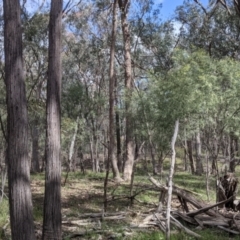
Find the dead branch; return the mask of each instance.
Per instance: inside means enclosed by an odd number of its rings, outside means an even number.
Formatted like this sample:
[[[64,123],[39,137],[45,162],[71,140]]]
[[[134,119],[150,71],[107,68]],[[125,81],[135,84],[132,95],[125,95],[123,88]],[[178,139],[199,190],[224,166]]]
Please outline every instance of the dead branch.
[[[223,230],[227,232],[229,232],[233,234],[238,235],[240,234],[240,232],[235,231],[228,228],[226,228],[222,226],[218,226],[218,228]]]
[[[207,205],[202,200],[198,200],[190,191],[183,189],[180,188],[173,185],[173,189],[172,190],[173,194],[174,194],[180,197],[185,200],[185,201],[190,203],[195,207],[198,209],[204,208]],[[152,177],[150,175],[149,179],[155,186],[159,188],[159,190],[163,191],[167,191],[168,189],[167,187],[162,185],[156,180]],[[216,213],[210,209],[210,210],[207,211],[207,214],[214,216],[216,216]]]
[[[175,226],[184,231],[188,234],[196,238],[200,238],[202,237],[198,234],[185,227],[171,215],[170,217],[171,219],[171,224],[175,225]]]
[[[232,200],[233,198],[233,196],[231,196],[231,197],[225,200],[215,204],[199,209],[195,211],[190,212],[185,215],[190,216],[192,217],[199,214],[207,211],[222,204],[224,204]]]

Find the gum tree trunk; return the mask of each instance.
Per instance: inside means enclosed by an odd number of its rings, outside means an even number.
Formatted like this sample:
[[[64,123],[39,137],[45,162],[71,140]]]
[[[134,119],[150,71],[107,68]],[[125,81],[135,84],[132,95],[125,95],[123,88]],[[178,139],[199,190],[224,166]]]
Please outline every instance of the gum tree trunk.
[[[201,155],[201,141],[200,134],[199,130],[196,134],[195,138],[196,142],[195,144],[196,158],[196,175],[200,175],[199,176],[203,174],[203,167]]]
[[[69,167],[69,171],[75,171],[76,169],[76,165],[74,155],[74,150],[76,139],[77,134],[78,130],[79,121],[79,117],[78,116],[76,122],[73,135],[71,141],[69,150],[68,159]]]
[[[127,15],[130,3],[130,1],[128,0],[118,0],[118,2],[121,14],[121,22],[123,35],[124,45],[124,58],[125,64],[124,62],[125,72],[125,108],[126,130],[126,158],[124,164],[123,176],[124,180],[129,181],[131,180],[134,162],[134,149],[132,124],[131,111],[132,86],[132,69],[131,65],[130,34],[129,25],[127,19]]]
[[[20,2],[17,0],[3,0],[4,12],[4,39],[5,61],[5,78],[7,97],[7,111],[8,115],[7,120],[7,150],[6,163],[8,167],[8,181],[9,197],[10,213],[11,239],[16,240],[34,240],[35,238],[32,208],[32,199],[30,187],[30,169],[28,157],[28,124],[27,105],[24,78],[22,48],[22,35]]]
[[[115,133],[115,123],[114,119],[115,113],[114,109],[115,93],[115,76],[114,61],[116,36],[117,22],[117,1],[115,0],[113,4],[113,16],[111,40],[110,57],[109,78],[109,140],[108,157],[112,165],[113,175],[114,178],[118,180],[120,179],[120,174],[119,172],[117,160],[115,152],[116,148]]]
[[[60,108],[61,82],[61,42],[62,20],[62,0],[52,0],[51,3],[49,30],[49,58],[47,92],[47,103],[46,150],[46,164],[45,185],[44,208],[43,233],[43,239],[47,240],[51,239],[58,240],[62,239],[61,214],[61,167],[60,150],[61,146],[60,139],[60,115],[61,117]]]
[[[179,126],[179,122],[180,121],[176,120],[175,125],[174,132],[171,143],[171,148],[172,152],[171,159],[171,163],[169,172],[168,189],[167,207],[166,212],[166,239],[169,240],[170,238],[170,215],[171,209],[172,191],[173,179],[175,163],[176,152],[175,151],[175,144],[177,137]]]

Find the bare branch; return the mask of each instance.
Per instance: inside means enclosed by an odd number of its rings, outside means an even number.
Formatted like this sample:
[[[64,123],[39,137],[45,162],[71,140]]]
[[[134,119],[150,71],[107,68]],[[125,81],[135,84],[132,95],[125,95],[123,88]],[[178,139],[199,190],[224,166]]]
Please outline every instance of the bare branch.
[[[204,6],[197,0],[194,0],[194,2],[196,2],[202,9],[207,16],[208,16],[208,13]]]

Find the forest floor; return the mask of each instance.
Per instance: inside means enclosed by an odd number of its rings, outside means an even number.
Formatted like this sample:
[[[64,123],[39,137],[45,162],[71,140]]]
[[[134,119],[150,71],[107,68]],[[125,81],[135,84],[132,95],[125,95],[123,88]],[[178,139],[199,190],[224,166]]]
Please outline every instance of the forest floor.
[[[164,234],[160,231],[158,227],[140,228],[135,227],[142,221],[143,217],[156,210],[158,206],[159,193],[153,189],[153,184],[149,181],[148,176],[142,166],[138,164],[134,180],[133,194],[136,194],[132,203],[130,196],[130,183],[116,183],[109,178],[108,195],[109,200],[106,213],[103,218],[103,188],[105,173],[95,173],[88,171],[84,174],[78,172],[70,173],[66,183],[62,188],[62,195],[63,239],[95,239],[99,240],[112,239],[116,239],[136,240],[147,239],[154,240],[165,239]],[[200,198],[209,203],[215,203],[215,184],[216,180],[213,176],[209,178],[209,199],[207,199],[206,188],[206,176],[195,176],[182,170],[182,162],[178,159],[174,179],[174,184],[196,193]],[[36,232],[38,239],[41,239],[44,189],[44,173],[31,175],[31,183],[33,199],[34,213],[34,219],[36,227]],[[219,240],[232,239],[240,239],[240,237],[231,235],[216,228],[205,228],[201,230],[188,226],[195,232],[201,235],[203,239]],[[0,203],[0,239],[5,240],[10,239],[10,231],[7,199],[4,197],[4,201]],[[177,240],[188,239],[195,239],[173,228],[173,234],[171,239]],[[164,183],[168,174],[168,166],[166,165],[166,170],[161,178],[159,176],[155,177],[159,182]],[[175,209],[181,208],[181,205],[176,197],[173,195],[172,208]],[[63,173],[62,178],[63,183],[67,173]]]

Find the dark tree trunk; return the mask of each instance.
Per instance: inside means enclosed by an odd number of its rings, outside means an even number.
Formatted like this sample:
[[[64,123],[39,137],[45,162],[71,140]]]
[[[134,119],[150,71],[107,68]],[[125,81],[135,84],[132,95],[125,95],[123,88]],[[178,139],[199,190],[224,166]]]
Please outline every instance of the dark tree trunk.
[[[195,170],[193,157],[192,144],[192,140],[187,140],[187,145],[189,160],[190,165],[192,174],[195,174]]]
[[[186,130],[184,127],[184,167],[185,171],[188,171],[188,163],[187,158],[188,160],[187,145]]]
[[[7,111],[8,115],[7,122],[7,144],[8,142],[6,162],[8,167],[8,180],[9,196],[10,214],[11,236],[12,240],[34,240],[35,238],[32,208],[32,199],[30,187],[30,169],[28,155],[28,124],[27,105],[23,69],[22,46],[22,31],[20,15],[21,13],[19,0],[3,0],[4,8],[4,38],[5,60],[5,78],[7,97]]]
[[[217,137],[215,136],[214,135],[213,144],[212,159],[212,174],[217,174],[218,172],[217,159],[219,150]]]
[[[32,131],[32,155],[31,168],[31,172],[40,172],[39,161],[39,137],[38,122],[36,119],[33,124]]]
[[[46,143],[46,168],[45,185],[44,208],[43,233],[43,239],[47,240],[51,239],[58,240],[62,239],[61,216],[61,167],[60,150],[61,146],[60,139],[60,118],[61,114],[60,110],[61,82],[61,42],[62,20],[62,0],[52,0],[51,3],[49,30],[49,59],[48,72],[47,95],[47,100]]]
[[[233,132],[231,132],[230,135],[230,161],[229,168],[230,172],[233,172],[231,173],[235,172],[235,164],[236,166],[235,161],[236,145],[237,141],[236,142],[236,137],[235,137]]]
[[[120,123],[120,119],[119,114],[120,113],[116,112],[116,132],[117,148],[117,158],[118,168],[121,173],[123,169],[122,157],[121,148],[121,138]]]
[[[120,122],[120,118],[118,110],[115,111],[116,129],[116,137],[117,155],[117,163],[119,172],[122,172],[123,170],[122,154],[121,149],[121,133]],[[115,106],[116,110],[118,106],[118,100],[117,81],[118,83],[117,78],[115,73],[115,92],[116,90],[115,99]]]

